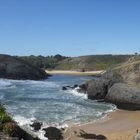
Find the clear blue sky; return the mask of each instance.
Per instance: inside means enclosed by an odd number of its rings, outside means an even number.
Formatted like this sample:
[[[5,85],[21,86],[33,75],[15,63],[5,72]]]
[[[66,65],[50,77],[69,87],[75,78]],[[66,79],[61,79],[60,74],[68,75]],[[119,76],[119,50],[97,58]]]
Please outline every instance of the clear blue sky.
[[[90,54],[125,54],[137,52],[140,53],[140,0],[0,0],[0,53],[15,55],[28,55],[32,54],[37,55],[50,55],[59,54],[71,56],[76,56]]]

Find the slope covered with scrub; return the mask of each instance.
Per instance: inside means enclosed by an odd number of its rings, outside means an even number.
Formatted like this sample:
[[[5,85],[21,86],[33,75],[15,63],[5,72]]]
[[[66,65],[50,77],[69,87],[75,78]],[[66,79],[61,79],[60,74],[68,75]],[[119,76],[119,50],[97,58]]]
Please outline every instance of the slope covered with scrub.
[[[129,59],[132,55],[90,55],[86,56],[72,57],[70,57],[59,62],[55,68],[55,69],[66,70],[83,70],[83,69],[88,71],[89,70],[104,70],[112,66],[123,62]]]
[[[129,60],[125,62],[117,65],[115,67],[111,68],[107,71],[107,75],[112,74],[110,73],[115,73],[119,75],[123,80],[124,82],[128,84],[140,86],[140,56],[138,55],[139,56],[134,56],[129,59],[127,59]]]

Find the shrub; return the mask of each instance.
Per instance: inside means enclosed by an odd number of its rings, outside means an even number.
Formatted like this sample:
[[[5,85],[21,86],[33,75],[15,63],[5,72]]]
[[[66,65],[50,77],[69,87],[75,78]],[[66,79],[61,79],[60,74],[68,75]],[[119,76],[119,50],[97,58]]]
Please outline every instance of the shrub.
[[[5,107],[0,104],[0,112],[5,112]]]
[[[16,125],[18,124],[11,122],[7,123],[5,123],[3,128],[3,132],[8,135],[8,136],[13,137],[17,136],[20,128],[18,128],[20,127]]]
[[[12,120],[10,116],[6,113],[4,113],[0,112],[0,123],[2,124],[7,122],[11,122]]]

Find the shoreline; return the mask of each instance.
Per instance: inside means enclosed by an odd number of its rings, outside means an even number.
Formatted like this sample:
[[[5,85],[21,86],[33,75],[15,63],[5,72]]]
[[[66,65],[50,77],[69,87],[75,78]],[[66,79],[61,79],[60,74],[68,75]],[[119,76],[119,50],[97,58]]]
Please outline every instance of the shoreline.
[[[81,76],[85,76],[83,75],[88,76],[93,76],[91,75],[95,76],[97,75],[97,76],[102,74],[106,71],[105,70],[93,71],[87,71],[83,72],[71,70],[45,70],[45,72],[51,75],[56,74],[70,75],[75,75],[79,76],[77,75]]]
[[[139,129],[140,131],[140,120],[139,115],[140,117],[140,111],[134,111],[120,110],[116,110],[114,111],[109,113],[104,117],[95,121],[91,122],[85,124],[75,125],[72,126],[67,128],[65,133],[64,136],[65,140],[83,140],[85,139],[77,136],[81,131],[82,130],[89,134],[103,135],[107,137],[108,139],[109,140],[132,140],[135,135],[137,130]]]

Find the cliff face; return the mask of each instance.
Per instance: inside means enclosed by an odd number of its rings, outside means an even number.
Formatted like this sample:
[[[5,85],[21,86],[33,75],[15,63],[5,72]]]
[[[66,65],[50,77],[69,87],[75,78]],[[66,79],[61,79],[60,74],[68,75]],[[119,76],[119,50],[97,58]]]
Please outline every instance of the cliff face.
[[[27,80],[25,79],[36,80],[43,79],[47,78],[47,74],[44,72],[46,71],[44,71],[39,68],[33,66],[24,61],[19,58],[7,55],[0,55],[0,78],[15,79],[20,79]]]

